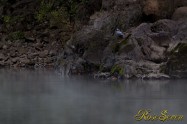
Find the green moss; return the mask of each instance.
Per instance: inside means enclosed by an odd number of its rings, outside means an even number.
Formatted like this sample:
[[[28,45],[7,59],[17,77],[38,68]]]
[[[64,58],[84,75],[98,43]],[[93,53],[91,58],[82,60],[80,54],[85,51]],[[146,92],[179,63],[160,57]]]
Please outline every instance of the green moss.
[[[119,66],[120,65],[114,65],[112,68],[110,73],[112,74],[117,73],[121,76],[124,74],[124,68]]]
[[[113,46],[112,44],[112,49],[113,53],[117,53],[120,49],[121,47],[127,45],[128,43],[129,38],[131,35],[132,34],[128,34],[128,35],[125,39],[121,39],[123,40],[116,42]]]

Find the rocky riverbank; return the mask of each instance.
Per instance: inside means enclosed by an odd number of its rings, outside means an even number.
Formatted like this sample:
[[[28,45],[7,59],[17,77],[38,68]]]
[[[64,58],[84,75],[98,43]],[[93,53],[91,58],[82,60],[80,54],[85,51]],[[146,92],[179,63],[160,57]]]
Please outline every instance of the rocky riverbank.
[[[40,1],[30,0],[16,0],[10,1],[2,0],[0,3],[0,67],[2,68],[6,67],[7,68],[35,68],[42,67],[49,68],[53,68],[57,66],[57,59],[58,55],[62,52],[63,48],[63,43],[69,39],[71,34],[71,26],[63,20],[61,11],[58,9],[56,9],[58,5],[54,5],[52,3],[39,0]],[[62,19],[60,22],[59,19]]]
[[[186,1],[178,1],[156,0],[136,1],[113,1],[111,0],[107,1],[103,0],[102,10],[92,15],[88,24],[74,34],[67,43],[64,52],[63,60],[61,58],[61,67],[66,68],[67,72],[72,74],[95,73],[94,77],[99,78],[146,78],[150,79],[173,78],[187,78],[187,51],[187,7],[179,7],[186,5]],[[126,37],[123,39],[119,39],[113,36],[115,28],[119,28],[123,30]]]
[[[75,1],[70,4],[64,3],[60,1],[55,2],[45,1],[23,0],[19,1],[15,0],[11,2],[7,1],[0,5],[0,41],[0,67],[56,67],[64,70],[66,74],[80,74],[91,73],[96,78],[108,79],[116,78],[146,78],[150,79],[173,78],[187,78],[187,4],[186,0],[181,0],[177,1],[173,0],[101,0]],[[116,28],[120,29],[124,32],[125,36],[123,39],[118,38],[113,34]]]

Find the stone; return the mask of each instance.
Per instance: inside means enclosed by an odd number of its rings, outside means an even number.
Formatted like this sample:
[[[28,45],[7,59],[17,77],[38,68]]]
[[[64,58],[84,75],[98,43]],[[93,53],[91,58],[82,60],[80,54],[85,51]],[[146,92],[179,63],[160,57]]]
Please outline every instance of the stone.
[[[94,74],[94,78],[97,79],[106,79],[110,77],[112,75],[108,72],[104,72],[106,73],[100,72],[102,73],[98,73]]]
[[[34,42],[36,39],[33,37],[25,37],[25,41],[28,42]]]
[[[50,50],[49,54],[50,56],[54,56],[57,55],[57,51],[55,50]]]
[[[8,49],[8,46],[7,45],[3,45],[3,49]]]
[[[33,59],[37,56],[39,56],[39,53],[37,52],[33,53],[28,53],[28,57],[29,59]]]
[[[4,54],[0,53],[0,61],[4,60],[5,58]]]
[[[47,57],[47,56],[49,52],[48,50],[44,50],[44,51],[39,52],[39,57],[41,57],[42,58]]]
[[[17,63],[19,60],[19,58],[17,56],[16,58],[12,58],[11,60],[13,63]]]
[[[187,6],[183,7],[181,7],[176,9],[172,17],[173,20],[177,21],[183,19],[187,19]]]

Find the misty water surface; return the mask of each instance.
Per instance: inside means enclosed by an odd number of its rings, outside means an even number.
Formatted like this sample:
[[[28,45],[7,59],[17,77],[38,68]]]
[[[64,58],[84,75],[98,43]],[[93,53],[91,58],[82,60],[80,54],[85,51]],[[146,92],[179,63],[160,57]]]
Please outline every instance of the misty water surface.
[[[163,122],[144,122],[146,121],[136,122],[134,119],[134,115],[141,109],[151,109],[154,114],[159,114],[163,109],[167,109],[170,114],[182,114],[187,118],[187,100],[186,96],[187,92],[187,80],[151,80],[147,81],[139,80],[109,81],[94,80],[88,76],[81,76],[65,77],[54,71],[38,70],[0,70],[0,124],[147,124],[160,124]],[[167,124],[186,124],[187,122],[185,117],[183,122],[164,122]]]

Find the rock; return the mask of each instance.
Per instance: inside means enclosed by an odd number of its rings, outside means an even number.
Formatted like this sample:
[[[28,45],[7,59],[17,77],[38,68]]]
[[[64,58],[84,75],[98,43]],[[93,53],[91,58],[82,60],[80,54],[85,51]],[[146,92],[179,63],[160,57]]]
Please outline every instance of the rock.
[[[170,79],[170,76],[169,76],[165,74],[160,73],[156,74],[154,73],[150,73],[150,74],[143,76],[142,79]]]
[[[39,54],[39,57],[44,58],[45,56],[46,58],[49,52],[48,50],[43,50],[45,51],[41,51]]]
[[[159,37],[171,37],[169,36],[174,35],[176,34],[178,29],[177,24],[175,21],[167,19],[161,19],[163,20],[159,20],[154,23],[153,24],[151,27],[151,31],[155,33],[160,33]]]
[[[30,60],[31,59],[26,58],[19,58],[20,66],[24,67],[25,66],[31,66],[35,64]]]
[[[144,14],[148,16],[149,21],[154,21],[160,19],[166,18],[170,18],[177,7],[183,5],[181,6],[187,5],[187,2],[184,0],[143,0],[141,1],[142,5]]]
[[[4,54],[0,53],[0,61],[4,60],[5,58]]]
[[[144,4],[145,4],[143,10],[146,16],[147,15],[152,15],[159,16],[159,12],[160,12],[159,8],[159,4],[158,0],[146,0]]]
[[[49,64],[49,63],[53,63],[54,59],[55,58],[51,58],[47,57],[49,58],[44,58],[44,63]]]
[[[35,38],[33,37],[25,37],[25,41],[28,42],[34,42],[35,40]]]
[[[17,55],[17,54],[16,50],[11,49],[10,53],[10,57],[16,57]]]
[[[39,56],[39,53],[37,52],[35,53],[28,53],[28,59],[33,59],[37,56]]]
[[[171,52],[169,58],[169,59],[164,69],[165,69],[165,73],[171,76],[172,77],[179,78],[177,77],[183,78],[187,78],[187,63],[186,65],[187,61],[187,43],[179,43]]]
[[[5,62],[4,61],[0,61],[0,67],[4,67],[5,66]]]
[[[172,17],[173,20],[177,21],[183,19],[187,19],[187,6],[185,7],[181,7],[176,9]]]
[[[50,56],[54,56],[57,55],[57,51],[55,50],[50,50],[49,54]]]
[[[28,49],[24,47],[22,47],[18,49],[19,54],[22,55],[27,53],[28,51]]]
[[[98,73],[94,74],[94,78],[97,79],[106,79],[110,77],[112,75],[108,72],[104,72],[106,73]]]
[[[89,63],[94,64],[100,64],[103,56],[103,51],[106,46],[107,46],[109,41],[106,39],[104,39],[104,32],[91,28],[87,27],[84,28],[78,32],[74,35],[73,39],[67,42],[67,47],[73,50],[75,54],[76,54],[84,59]],[[66,53],[68,53],[67,51]]]
[[[11,60],[13,63],[17,63],[19,60],[19,58],[17,56],[16,58],[12,58]]]
[[[8,46],[7,45],[3,45],[3,49],[8,49]]]

